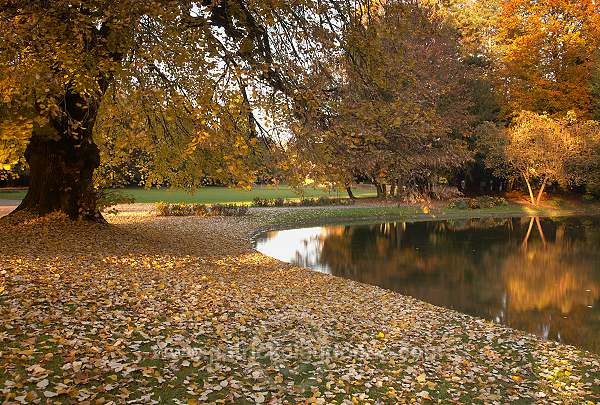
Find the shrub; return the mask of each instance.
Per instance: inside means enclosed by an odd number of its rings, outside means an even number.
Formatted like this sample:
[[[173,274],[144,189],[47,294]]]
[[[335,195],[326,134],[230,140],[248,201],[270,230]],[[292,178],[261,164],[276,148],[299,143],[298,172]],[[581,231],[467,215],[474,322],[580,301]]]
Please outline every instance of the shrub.
[[[255,198],[252,203],[252,206],[257,207],[299,207],[320,206],[343,205],[351,205],[353,201],[346,198],[338,198],[320,197],[318,198],[302,198],[299,200],[287,200],[282,198],[272,199]]]
[[[100,210],[114,206],[118,204],[132,204],[136,201],[133,197],[125,194],[120,190],[108,189],[99,189],[97,192],[97,198],[98,196],[97,205]]]
[[[427,193],[432,198],[438,200],[449,200],[449,199],[461,197],[463,194],[459,191],[457,187],[440,184],[434,184]]]
[[[198,216],[202,217],[219,216],[242,216],[248,214],[248,207],[229,204],[214,204],[212,205],[196,204],[161,203],[156,204],[157,216]]]
[[[500,197],[484,196],[474,198],[461,198],[452,200],[448,205],[448,208],[465,209],[472,209],[493,208],[503,206],[508,206],[508,201],[504,198]]]
[[[195,214],[194,205],[190,204],[166,203],[156,203],[156,209],[159,216],[190,216]]]
[[[289,201],[287,206],[322,206],[345,205],[350,205],[354,202],[352,200],[345,198],[338,198],[321,197],[317,198],[303,198],[298,201]]]
[[[494,198],[495,197],[483,196],[481,197],[476,198],[476,202],[477,208],[492,208],[496,206],[496,202]]]
[[[192,204],[193,215],[204,217],[205,216],[209,216],[210,214],[210,210],[208,206],[203,204]]]
[[[466,199],[460,198],[462,199],[457,199],[452,201],[448,204],[448,208],[457,209],[468,209],[471,207]]]
[[[167,203],[161,202],[159,202],[155,204],[155,208],[158,216],[169,216],[169,206]]]
[[[252,206],[257,207],[268,207],[270,202],[270,200],[257,197],[255,198],[254,198],[252,202]]]
[[[239,205],[227,204],[214,204],[208,208],[208,216],[245,216],[248,212],[248,207]]]
[[[582,196],[582,200],[585,202],[590,202],[595,200],[595,195],[590,193],[587,193]]]
[[[303,198],[298,201],[290,201],[288,202],[288,206],[304,206],[304,207],[308,206],[312,206],[323,205],[327,203],[320,202],[319,199],[313,198]]]

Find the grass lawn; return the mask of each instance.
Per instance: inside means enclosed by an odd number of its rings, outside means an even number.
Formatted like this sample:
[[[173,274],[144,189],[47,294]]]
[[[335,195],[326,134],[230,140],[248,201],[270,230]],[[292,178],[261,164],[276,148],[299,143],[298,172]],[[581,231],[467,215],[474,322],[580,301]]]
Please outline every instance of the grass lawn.
[[[318,197],[322,196],[339,197],[348,197],[344,191],[337,191],[329,192],[322,190],[311,188],[304,189],[303,194],[299,194],[289,186],[282,185],[280,186],[257,186],[251,190],[244,190],[221,187],[204,187],[192,193],[179,189],[152,189],[134,188],[118,189],[124,194],[133,197],[137,203],[153,203],[157,202],[186,203],[249,203],[255,198],[263,198],[267,199],[282,198]],[[25,196],[26,190],[0,190],[0,199],[19,200]],[[360,185],[353,190],[355,195],[359,197],[375,196],[375,191],[373,187],[368,185]]]

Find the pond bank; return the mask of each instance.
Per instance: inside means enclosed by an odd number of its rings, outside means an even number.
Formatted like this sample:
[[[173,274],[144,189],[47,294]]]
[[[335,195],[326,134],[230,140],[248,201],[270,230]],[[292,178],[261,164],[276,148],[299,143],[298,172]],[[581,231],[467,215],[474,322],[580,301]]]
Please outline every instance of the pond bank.
[[[389,214],[398,220],[421,219],[408,212],[354,213],[350,210],[274,210],[255,210],[246,218],[159,218],[147,215],[108,215],[110,226],[70,224],[57,218],[10,226],[0,223],[0,281],[0,393],[11,401],[36,398],[51,401],[87,400],[191,403],[220,400],[240,402],[339,403],[346,401],[395,403],[431,400],[470,402],[576,402],[600,400],[600,357],[571,347],[553,343],[379,288],[313,272],[276,261],[252,250],[250,239],[254,233],[265,228],[309,224],[314,220],[380,219]]]
[[[260,224],[256,232],[300,226],[320,225],[340,223],[349,224],[369,223],[391,221],[404,221],[408,222],[446,220],[452,219],[456,220],[476,218],[496,218],[540,216],[545,217],[559,217],[581,215],[600,215],[600,205],[594,204],[580,204],[559,208],[549,206],[536,208],[528,205],[515,204],[483,209],[466,209],[435,207],[424,211],[423,206],[409,205],[395,207],[385,206],[365,206],[321,207],[299,208],[252,208],[250,212],[260,217]]]

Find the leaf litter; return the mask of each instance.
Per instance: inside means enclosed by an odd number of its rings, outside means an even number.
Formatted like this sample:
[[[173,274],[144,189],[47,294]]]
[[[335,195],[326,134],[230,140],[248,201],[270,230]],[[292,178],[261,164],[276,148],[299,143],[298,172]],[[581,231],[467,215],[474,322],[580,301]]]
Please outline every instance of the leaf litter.
[[[263,403],[504,403],[509,402],[576,403],[600,401],[600,356],[500,326],[389,291],[282,263],[251,250],[250,237],[258,229],[276,221],[271,210],[243,218],[158,218],[151,215],[121,215],[110,218],[110,225],[72,224],[57,215],[20,224],[0,223],[0,397],[3,403],[78,403],[82,404],[151,403],[197,404],[210,402]]]

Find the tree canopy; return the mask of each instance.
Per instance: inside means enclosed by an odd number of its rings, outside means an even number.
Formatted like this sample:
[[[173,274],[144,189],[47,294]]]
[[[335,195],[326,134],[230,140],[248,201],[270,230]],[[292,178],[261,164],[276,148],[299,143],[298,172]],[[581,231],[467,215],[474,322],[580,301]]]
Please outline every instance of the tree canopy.
[[[582,157],[590,148],[586,143],[598,138],[598,124],[593,121],[578,122],[575,114],[571,112],[560,119],[553,119],[547,115],[539,115],[533,112],[523,111],[514,120],[509,128],[499,128],[490,122],[479,127],[479,138],[480,146],[485,152],[487,166],[495,171],[498,176],[510,178],[522,178],[526,183],[532,204],[539,204],[546,186],[554,181],[566,185],[585,180],[576,168],[577,162],[582,161]],[[536,197],[533,190],[535,180],[539,183],[539,190]],[[590,158],[583,161],[589,162]]]
[[[294,148],[308,166],[309,175],[317,178],[324,177],[344,183],[354,176],[368,179],[375,183],[409,185],[458,166],[469,158],[465,138],[469,133],[470,116],[468,110],[471,102],[464,85],[469,78],[469,70],[461,60],[458,33],[432,10],[416,3],[391,1],[385,3],[370,18],[358,20],[345,31],[343,52],[335,62],[337,73],[319,83],[330,91],[327,96],[306,125],[302,125],[296,133]]]
[[[497,76],[506,101],[505,111],[517,113],[523,109],[539,113],[564,114],[568,111],[574,111],[579,117],[590,118],[592,114],[593,97],[591,84],[593,73],[598,63],[598,46],[600,38],[600,4],[593,0],[507,0],[502,3],[502,10],[498,22],[497,32],[494,38],[498,64]]]
[[[291,0],[147,0],[141,1],[73,0],[41,1],[3,0],[0,14],[0,179],[6,178],[14,168],[26,168],[30,177],[29,193],[18,209],[42,215],[59,209],[73,218],[100,219],[95,194],[97,188],[129,183],[195,188],[209,181],[248,188],[264,177],[277,177],[296,185],[311,182],[341,188],[358,179],[375,183],[384,195],[386,187],[422,188],[441,179],[465,177],[465,171],[482,170],[484,160],[493,161],[490,144],[484,148],[471,135],[480,122],[492,134],[512,132],[525,121],[533,124],[522,131],[534,133],[544,125],[563,127],[564,116],[571,111],[582,121],[600,119],[600,6],[594,0]],[[590,152],[580,153],[578,166],[597,171],[594,137],[577,131],[572,133]],[[514,168],[513,156],[501,164]],[[501,130],[517,117],[511,130]],[[592,184],[593,175],[582,182]]]
[[[22,136],[10,135],[12,150],[23,140],[28,144],[26,154],[32,177],[30,192],[20,208],[43,213],[58,209],[66,211],[73,217],[97,217],[93,193],[92,172],[101,164],[97,143],[111,147],[103,156],[119,159],[115,154],[119,145],[127,155],[135,148],[147,153],[152,161],[147,181],[196,182],[190,179],[204,173],[223,173],[223,180],[246,183],[252,182],[255,171],[246,158],[250,153],[258,131],[262,128],[255,114],[288,111],[305,97],[303,77],[319,67],[318,61],[332,44],[332,31],[343,22],[354,2],[305,0],[293,1],[142,1],[29,1],[7,0],[0,11],[0,92],[4,109],[13,119],[25,122]],[[50,194],[63,196],[52,200],[45,198]],[[197,150],[209,153],[200,159]],[[54,172],[51,177],[46,174],[50,166]]]

